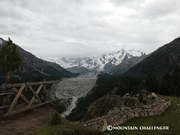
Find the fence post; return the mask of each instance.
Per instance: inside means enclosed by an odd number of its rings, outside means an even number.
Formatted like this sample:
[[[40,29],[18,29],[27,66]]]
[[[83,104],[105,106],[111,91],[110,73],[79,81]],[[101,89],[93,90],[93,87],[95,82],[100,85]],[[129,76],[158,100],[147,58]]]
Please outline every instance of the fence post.
[[[1,99],[0,102],[1,100],[0,107],[0,117],[5,113],[7,112],[7,107],[9,104],[10,96],[11,95],[7,93],[9,93],[9,89],[5,86],[7,86],[6,83],[4,83],[0,85],[0,95],[1,93],[0,98]]]
[[[46,79],[44,77],[44,83],[45,81],[43,88],[43,93],[44,99],[43,100],[45,103],[46,99]]]

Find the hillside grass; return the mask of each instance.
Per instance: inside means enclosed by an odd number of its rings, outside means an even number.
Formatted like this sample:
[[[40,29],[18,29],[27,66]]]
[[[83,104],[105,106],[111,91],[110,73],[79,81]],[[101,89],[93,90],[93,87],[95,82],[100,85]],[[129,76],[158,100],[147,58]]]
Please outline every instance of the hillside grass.
[[[119,126],[139,126],[137,127],[144,126],[169,126],[169,130],[163,130],[165,131],[157,130],[137,130],[132,131],[130,130],[124,130],[118,131],[113,130],[112,132],[108,132],[107,130],[107,133],[109,133],[112,135],[133,135],[131,134],[136,135],[176,135],[180,134],[180,104],[178,107],[179,102],[180,102],[178,98],[176,97],[172,97],[164,96],[164,98],[167,98],[171,100],[171,105],[162,115],[158,116],[147,117],[141,118],[136,118],[132,119],[125,123]]]
[[[99,131],[99,130],[88,128],[90,127],[86,127],[81,124],[75,123],[73,123],[63,118],[61,118],[61,120],[60,124],[54,125],[50,124],[50,122],[53,117],[52,115],[51,117],[44,121],[44,124],[36,128],[32,131],[30,133],[22,134],[25,135],[104,135],[104,133]]]

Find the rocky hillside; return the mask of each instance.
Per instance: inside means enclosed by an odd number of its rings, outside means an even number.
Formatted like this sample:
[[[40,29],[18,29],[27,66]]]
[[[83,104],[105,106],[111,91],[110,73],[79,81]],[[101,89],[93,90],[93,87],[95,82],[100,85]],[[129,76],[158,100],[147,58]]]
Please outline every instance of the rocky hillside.
[[[102,56],[92,57],[74,58],[63,58],[65,57],[58,59],[52,59],[51,61],[55,62],[61,65],[66,68],[79,67],[84,67],[88,69],[93,70],[102,71],[111,69],[114,66],[119,64],[123,61],[127,60],[133,57],[139,57],[145,55],[145,53],[139,51],[133,50],[126,51],[123,49],[121,50],[116,52],[100,55]]]
[[[96,118],[97,117],[99,117],[107,114],[109,110],[113,109],[113,107],[119,107],[119,108],[124,104],[124,100],[123,102],[122,97],[115,95],[107,95],[99,99],[92,103],[88,109],[87,113],[84,115],[83,120],[84,121],[85,121]]]
[[[50,79],[59,79],[62,77],[69,77],[76,76],[76,74],[74,74],[66,70],[59,65],[55,63],[49,62],[36,57],[35,55],[31,54],[31,53],[26,51],[17,45],[18,50],[23,60],[21,67],[13,74],[12,75],[12,82],[27,81],[33,81],[42,80],[43,78]],[[2,46],[7,42],[1,38],[0,39],[0,46]],[[1,79],[0,81],[3,82],[3,78],[1,74]]]
[[[97,128],[98,129],[104,131],[109,130],[107,131],[112,131],[112,126],[118,126],[124,123],[133,118],[153,116],[157,115],[161,115],[170,105],[171,107],[171,101],[168,99],[166,99],[156,95],[155,93],[143,92],[142,94],[141,92],[143,100],[146,104],[141,103],[138,96],[134,96],[124,97],[123,98],[119,97],[120,103],[121,103],[120,107],[118,104],[111,105],[114,107],[112,109],[108,110],[104,109],[104,114],[101,115],[103,116],[98,116],[95,114],[93,115],[94,117],[95,118],[84,122],[83,123],[83,124],[89,127]],[[106,107],[106,105],[107,104],[101,103],[103,102],[103,98],[102,97],[101,101],[102,102],[96,101],[92,104],[88,110],[87,114],[91,115],[94,111],[99,112],[98,103],[100,107],[100,104]],[[111,94],[110,102],[112,102],[113,97]],[[105,100],[107,99],[107,95],[104,99]],[[111,127],[107,126],[110,125]],[[118,98],[117,96],[116,99]],[[109,104],[107,105],[108,106],[109,106]]]
[[[176,66],[180,66],[180,37],[163,46],[158,49],[145,59],[132,68],[126,73],[128,74],[146,74],[150,73],[161,74],[172,72],[173,70]]]

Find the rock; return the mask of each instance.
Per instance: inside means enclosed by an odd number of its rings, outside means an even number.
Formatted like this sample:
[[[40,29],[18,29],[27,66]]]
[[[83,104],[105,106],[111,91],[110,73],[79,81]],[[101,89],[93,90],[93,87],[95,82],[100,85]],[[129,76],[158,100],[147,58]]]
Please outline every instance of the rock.
[[[107,127],[107,122],[105,118],[104,121],[103,125],[101,129],[101,131],[106,131]]]
[[[152,97],[157,98],[158,96],[154,93],[152,91],[151,95]]]
[[[128,119],[128,118],[125,114],[123,117],[123,123],[127,121]]]
[[[120,109],[116,107],[112,108],[114,109],[109,110],[108,114],[106,115],[111,115],[116,114],[121,111],[120,110]]]
[[[149,114],[149,116],[153,116],[154,115],[153,111],[150,111]]]
[[[139,115],[136,111],[134,115],[135,117],[139,117]]]
[[[127,112],[128,119],[134,118],[134,113],[133,112],[129,112],[128,114]]]

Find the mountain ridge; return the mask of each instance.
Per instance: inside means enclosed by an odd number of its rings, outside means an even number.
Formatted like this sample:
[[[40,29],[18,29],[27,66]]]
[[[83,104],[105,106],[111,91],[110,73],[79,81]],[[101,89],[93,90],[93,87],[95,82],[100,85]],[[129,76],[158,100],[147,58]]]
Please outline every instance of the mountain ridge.
[[[22,64],[19,68],[19,69],[15,71],[12,75],[12,79],[10,79],[14,82],[19,81],[17,82],[26,81],[38,81],[44,79],[44,78],[49,79],[59,79],[63,77],[72,77],[77,75],[78,74],[74,74],[66,70],[59,65],[55,63],[49,62],[42,59],[36,57],[36,56],[29,52],[25,50],[19,46],[15,44],[16,45],[20,55],[22,58]],[[7,41],[1,38],[0,39],[0,46],[3,46]],[[1,73],[0,81],[3,82],[2,75]]]
[[[133,57],[138,57],[146,55],[146,54],[140,51],[133,50],[125,51],[123,48],[122,50],[111,53],[109,53],[94,57],[83,57],[67,58],[63,57],[58,59],[51,59],[50,61],[56,62],[58,64],[63,66],[64,67],[69,69],[75,67],[84,67],[91,70],[104,71],[105,69],[105,71],[110,69],[114,66],[119,64],[123,61]]]
[[[148,56],[148,57],[143,60],[126,72],[126,74],[146,74],[150,73],[161,74],[168,73],[172,72],[175,67],[178,66],[180,67],[180,37],[179,37],[159,48]]]

